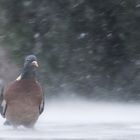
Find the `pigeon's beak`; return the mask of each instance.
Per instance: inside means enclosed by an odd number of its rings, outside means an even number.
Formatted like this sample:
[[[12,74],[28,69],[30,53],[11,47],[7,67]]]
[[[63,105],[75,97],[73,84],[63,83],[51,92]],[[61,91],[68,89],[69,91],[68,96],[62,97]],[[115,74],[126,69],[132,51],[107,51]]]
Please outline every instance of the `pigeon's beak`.
[[[38,67],[40,66],[38,64],[37,61],[33,61],[32,64],[33,66]]]

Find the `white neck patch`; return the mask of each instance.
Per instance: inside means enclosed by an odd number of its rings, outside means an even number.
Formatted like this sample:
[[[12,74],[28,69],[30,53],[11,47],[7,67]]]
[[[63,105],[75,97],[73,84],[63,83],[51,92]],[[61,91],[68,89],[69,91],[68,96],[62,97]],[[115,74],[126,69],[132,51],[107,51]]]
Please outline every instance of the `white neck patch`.
[[[17,77],[16,81],[20,81],[21,79],[21,74]]]

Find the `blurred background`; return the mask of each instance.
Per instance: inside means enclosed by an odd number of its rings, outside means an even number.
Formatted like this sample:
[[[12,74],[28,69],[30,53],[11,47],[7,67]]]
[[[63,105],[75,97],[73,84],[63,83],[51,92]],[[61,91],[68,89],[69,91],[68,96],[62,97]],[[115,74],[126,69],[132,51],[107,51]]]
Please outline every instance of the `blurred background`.
[[[97,100],[105,100],[136,101],[140,101],[140,45],[140,0],[0,0],[0,84],[4,83],[5,84],[12,80],[16,79],[23,65],[24,57],[29,54],[34,54],[38,57],[40,68],[38,72],[38,76],[47,97],[50,98],[62,97],[73,98],[78,97]]]

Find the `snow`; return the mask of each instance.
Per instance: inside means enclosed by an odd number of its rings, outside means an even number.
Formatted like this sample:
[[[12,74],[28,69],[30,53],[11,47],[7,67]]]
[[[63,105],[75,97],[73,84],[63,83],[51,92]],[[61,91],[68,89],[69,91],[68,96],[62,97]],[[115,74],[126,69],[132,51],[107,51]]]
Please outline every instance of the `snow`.
[[[134,104],[112,103],[91,102],[81,101],[54,101],[46,104],[46,108],[44,113],[40,117],[34,129],[27,129],[23,127],[19,127],[17,130],[12,128],[11,126],[3,126],[4,119],[0,118],[0,139],[16,139],[21,140],[19,139],[44,140],[49,139],[54,140],[58,139],[63,140],[68,139],[89,140],[87,139],[98,140],[140,140],[140,104]]]

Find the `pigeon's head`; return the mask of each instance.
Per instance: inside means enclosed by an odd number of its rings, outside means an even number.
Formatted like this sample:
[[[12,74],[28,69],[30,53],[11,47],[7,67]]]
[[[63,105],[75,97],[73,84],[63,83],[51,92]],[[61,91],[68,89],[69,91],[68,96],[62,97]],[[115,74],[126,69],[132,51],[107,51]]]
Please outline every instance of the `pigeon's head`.
[[[24,66],[24,67],[29,68],[37,68],[38,66],[37,57],[34,55],[29,55],[25,57]]]
[[[18,81],[22,79],[26,79],[29,78],[27,79],[31,78],[35,78],[36,76],[36,70],[38,67],[37,57],[34,55],[29,55],[25,57],[23,70],[22,71],[21,73],[16,80]]]

